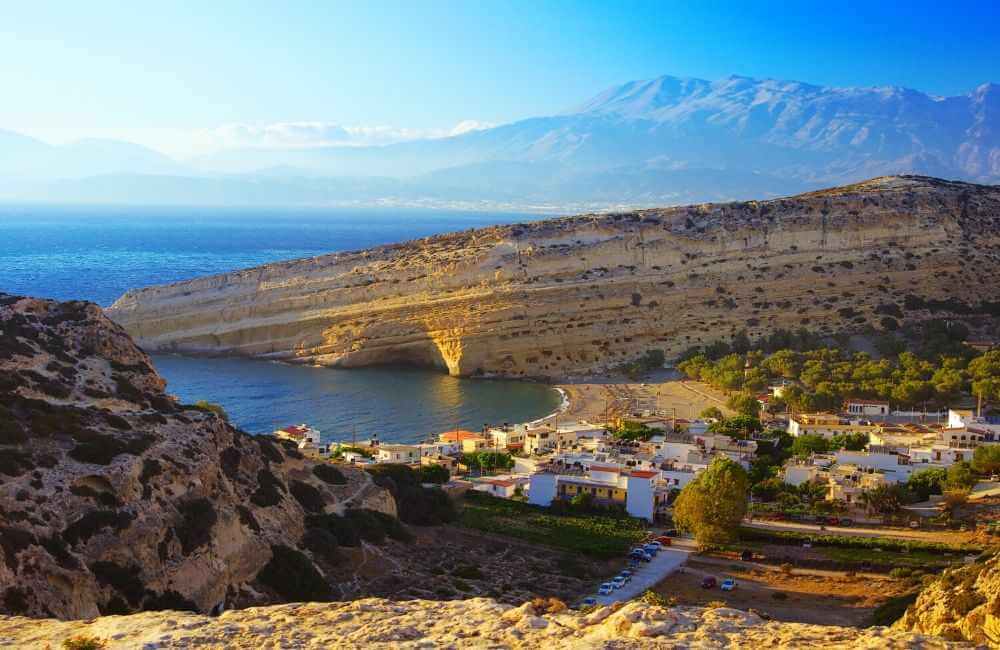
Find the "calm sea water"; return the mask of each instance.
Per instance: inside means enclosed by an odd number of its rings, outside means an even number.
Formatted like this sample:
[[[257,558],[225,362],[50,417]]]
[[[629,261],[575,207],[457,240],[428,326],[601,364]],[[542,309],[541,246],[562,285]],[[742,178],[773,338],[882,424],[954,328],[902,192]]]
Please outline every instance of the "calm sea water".
[[[538,218],[520,214],[392,209],[229,209],[24,206],[0,206],[0,291],[63,300],[85,298],[107,307],[128,288],[176,281],[275,261],[357,249],[445,232]],[[153,359],[172,392],[187,401],[205,399],[223,404],[235,422],[250,432],[267,432],[278,426],[307,421],[322,430],[326,439],[365,438],[376,432],[383,440],[414,441],[456,425],[475,429],[487,422],[532,420],[556,409],[559,394],[543,385],[504,381],[461,380],[433,371],[409,368],[323,369],[237,359],[197,359],[158,355]]]

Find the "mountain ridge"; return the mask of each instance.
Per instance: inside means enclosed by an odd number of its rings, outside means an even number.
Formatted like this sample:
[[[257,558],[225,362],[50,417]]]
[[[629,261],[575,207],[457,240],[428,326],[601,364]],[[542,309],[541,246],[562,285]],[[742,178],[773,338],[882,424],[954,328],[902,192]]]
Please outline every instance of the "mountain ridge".
[[[641,207],[786,195],[882,175],[912,173],[983,183],[1000,183],[1000,86],[988,81],[962,95],[942,97],[903,87],[828,87],[793,81],[733,76],[714,81],[666,76],[613,86],[561,114],[534,117],[454,136],[384,145],[232,149],[201,157],[179,167],[131,166],[116,185],[107,183],[108,164],[101,165],[102,173],[76,174],[74,182],[15,183],[9,180],[0,185],[0,196],[11,198],[190,204],[207,177],[226,185],[211,196],[219,203],[253,203],[257,193],[291,204],[371,203],[386,199],[401,204],[442,204],[463,199],[497,203]],[[134,176],[147,170],[167,171],[174,180],[168,183]],[[387,179],[377,189],[363,182],[371,178]],[[300,170],[276,179],[273,169]],[[298,181],[301,177],[318,181],[306,189]]]

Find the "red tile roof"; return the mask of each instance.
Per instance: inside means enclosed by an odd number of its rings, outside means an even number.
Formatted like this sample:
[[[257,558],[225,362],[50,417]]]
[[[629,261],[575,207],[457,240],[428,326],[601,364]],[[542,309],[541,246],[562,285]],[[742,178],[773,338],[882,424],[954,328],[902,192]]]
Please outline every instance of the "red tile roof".
[[[589,467],[591,472],[597,471],[598,472],[607,472],[620,473],[620,469],[616,466],[600,465],[593,464]]]
[[[439,440],[444,441],[461,441],[467,439],[482,438],[481,434],[466,430],[452,430],[454,431],[449,431],[439,434]]]
[[[630,476],[632,477],[648,479],[655,478],[658,474],[658,472],[646,470],[638,470],[630,472]]]
[[[481,482],[497,486],[504,487],[511,487],[516,485],[516,482],[512,480],[500,479],[482,479]]]

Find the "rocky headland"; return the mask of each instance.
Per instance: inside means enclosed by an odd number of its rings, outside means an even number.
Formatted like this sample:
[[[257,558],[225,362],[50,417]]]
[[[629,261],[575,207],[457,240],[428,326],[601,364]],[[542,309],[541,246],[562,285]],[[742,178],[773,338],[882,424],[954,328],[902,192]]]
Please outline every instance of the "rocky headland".
[[[176,403],[164,393],[164,382],[123,330],[104,316],[99,306],[86,303],[62,303],[0,295],[0,613],[67,618],[84,618],[149,609],[188,609],[206,612],[238,604],[285,602],[267,577],[284,562],[299,567],[306,579],[321,574],[306,555],[310,517],[339,516],[351,510],[379,513],[394,520],[397,504],[389,491],[374,484],[368,474],[348,468],[328,472],[268,437],[253,437],[236,429],[214,412]]]
[[[669,355],[746,330],[752,338],[780,328],[805,328],[825,334],[894,326],[935,316],[991,323],[1000,312],[1000,286],[991,270],[1000,258],[1000,188],[900,175],[782,199],[586,215],[466,231],[365,250],[291,261],[168,285],[128,291],[107,312],[146,350],[259,357],[346,367],[390,363],[411,363],[445,369],[452,374],[557,377],[612,368],[658,348]]]

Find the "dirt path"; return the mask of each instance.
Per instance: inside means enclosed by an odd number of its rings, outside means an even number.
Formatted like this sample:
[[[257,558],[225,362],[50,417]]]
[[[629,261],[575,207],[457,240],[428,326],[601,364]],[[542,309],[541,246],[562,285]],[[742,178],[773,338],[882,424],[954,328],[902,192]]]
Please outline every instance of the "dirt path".
[[[970,543],[974,541],[974,533],[969,532],[965,533],[952,531],[926,531],[891,528],[846,527],[826,526],[823,530],[817,525],[795,522],[754,520],[752,523],[746,522],[742,524],[747,527],[773,531],[784,531],[808,533],[820,535],[834,535],[854,537],[880,537],[955,544]]]

